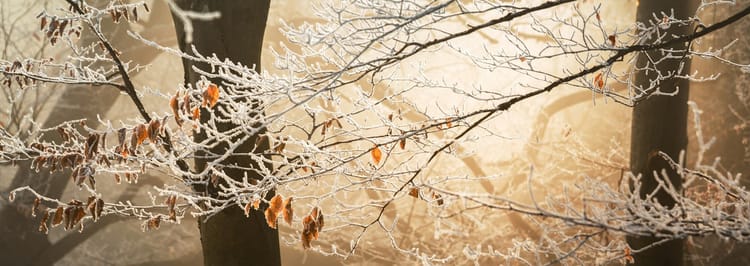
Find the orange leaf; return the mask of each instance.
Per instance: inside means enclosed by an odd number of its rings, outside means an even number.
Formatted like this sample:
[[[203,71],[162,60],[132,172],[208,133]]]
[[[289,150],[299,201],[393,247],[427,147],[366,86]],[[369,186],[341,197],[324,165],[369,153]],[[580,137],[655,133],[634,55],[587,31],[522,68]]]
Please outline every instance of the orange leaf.
[[[283,217],[286,223],[290,225],[292,224],[293,215],[292,202],[292,197],[288,197],[284,202]]]
[[[269,226],[270,227],[275,229],[277,226],[277,219],[279,212],[281,212],[283,208],[283,201],[281,196],[277,194],[270,200],[269,205],[265,212],[266,221]]]
[[[599,73],[595,76],[594,81],[594,85],[598,88],[600,89],[604,87],[604,81],[601,73]]]
[[[382,153],[378,146],[376,145],[374,145],[374,147],[371,151],[371,155],[375,165],[379,165],[380,161],[382,157]]]
[[[409,195],[415,198],[419,198],[419,189],[415,187],[413,188],[411,188],[409,192]]]
[[[195,107],[192,112],[192,119],[195,120],[199,120],[200,118],[200,108],[196,107]]]
[[[403,138],[399,141],[399,145],[402,150],[405,149],[406,141],[406,140],[407,139]]]
[[[202,106],[205,107],[207,103],[208,103],[211,108],[213,108],[217,102],[219,97],[219,91],[218,87],[214,84],[209,84],[205,91],[203,93],[203,101]]]
[[[56,210],[52,220],[51,225],[54,227],[62,223],[63,219],[63,214],[64,212],[63,207],[58,207]]]
[[[137,145],[140,145],[145,140],[148,138],[149,134],[147,127],[143,124],[141,124],[135,127],[134,133],[136,134],[137,138]]]
[[[148,136],[149,140],[153,143],[156,143],[156,138],[157,140],[158,135],[161,125],[159,121],[157,120],[153,120],[149,123],[148,132],[149,133]]]
[[[179,91],[175,96],[171,98],[170,103],[169,103],[175,117],[175,120],[179,127],[180,125],[181,127],[181,120],[179,114],[179,108],[178,110],[179,102],[178,104]]]

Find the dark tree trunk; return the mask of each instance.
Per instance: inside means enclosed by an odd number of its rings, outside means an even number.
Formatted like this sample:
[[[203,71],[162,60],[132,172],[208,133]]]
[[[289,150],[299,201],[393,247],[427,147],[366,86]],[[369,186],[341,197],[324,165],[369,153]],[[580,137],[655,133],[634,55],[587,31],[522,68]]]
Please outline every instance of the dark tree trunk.
[[[659,87],[662,92],[671,92],[680,89],[676,96],[652,96],[636,105],[633,109],[630,166],[633,173],[642,175],[642,186],[639,193],[642,198],[654,191],[658,185],[653,173],[666,169],[672,184],[678,189],[682,188],[681,178],[672,170],[666,162],[657,156],[653,156],[653,152],[658,151],[664,152],[674,159],[678,158],[680,152],[687,147],[687,104],[689,89],[689,82],[683,79],[671,78],[660,82]],[[652,13],[656,13],[658,17],[662,17],[661,13],[670,14],[673,9],[676,18],[685,19],[694,14],[695,6],[693,0],[669,0],[667,1],[640,1],[637,12],[637,20],[649,26],[648,21],[653,19]],[[634,255],[636,265],[683,265],[683,240],[673,240]],[[690,70],[689,58],[684,60],[674,59],[665,60],[653,67],[663,74],[678,71],[680,64],[684,63],[683,74]],[[638,249],[655,242],[659,238],[647,237],[628,237],[628,243],[633,249]],[[656,78],[656,72],[639,72],[636,77],[635,86],[648,87],[650,82]],[[675,206],[675,200],[663,191],[659,191],[655,197],[664,206]],[[692,28],[688,26],[672,26],[668,33],[682,35],[691,33]],[[656,51],[649,54],[653,60],[658,60],[664,56],[660,52]],[[644,55],[638,58],[638,66],[643,67],[648,63]],[[679,44],[670,48],[681,49],[686,49],[686,44]]]
[[[255,66],[255,71],[260,71],[260,59],[264,33],[270,0],[244,1],[214,1],[181,0],[176,1],[181,9],[199,12],[219,11],[222,17],[211,21],[193,20],[192,43],[187,43],[182,21],[173,14],[180,49],[187,53],[193,53],[190,45],[194,45],[196,50],[203,55],[215,55],[220,58],[227,58],[235,62],[239,62],[250,67]],[[250,218],[246,218],[241,208],[230,207],[211,217],[199,219],[199,225],[205,265],[280,265],[280,257],[278,232],[266,225],[263,213],[259,211],[252,211]],[[201,77],[193,71],[193,67],[210,70],[207,65],[183,59],[186,84],[195,84]],[[229,157],[221,164],[257,168],[257,165],[246,157]],[[246,173],[249,178],[262,179],[256,172],[225,168],[225,174],[240,180]],[[250,137],[250,141],[244,143],[234,152],[245,153],[253,152],[255,145],[255,137]],[[224,154],[230,143],[223,142],[211,150],[211,153]],[[209,186],[195,190],[215,197],[215,187]],[[220,131],[225,131],[238,126],[230,123],[219,123],[216,128]],[[196,167],[199,172],[205,167],[207,159],[196,159]],[[208,137],[203,133],[195,135],[196,141],[203,141]],[[268,150],[268,141],[257,145],[259,150]],[[201,112],[201,121],[206,122],[209,118],[207,112]],[[215,84],[222,85],[221,80],[210,80]],[[200,152],[195,157],[201,158],[207,154]],[[223,108],[220,102],[214,109]]]

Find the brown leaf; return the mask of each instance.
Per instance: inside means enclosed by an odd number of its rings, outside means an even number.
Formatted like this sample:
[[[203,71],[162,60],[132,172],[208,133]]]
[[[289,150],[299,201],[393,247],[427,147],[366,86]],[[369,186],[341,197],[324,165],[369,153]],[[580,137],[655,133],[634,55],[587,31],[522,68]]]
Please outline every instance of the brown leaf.
[[[157,137],[158,137],[161,125],[159,121],[155,119],[156,120],[152,120],[149,124],[148,131],[148,137],[151,143],[156,143]]]
[[[103,211],[104,203],[104,201],[100,198],[98,199],[97,199],[95,207],[94,216],[95,220],[99,219],[100,218]]]
[[[324,218],[322,211],[323,210],[318,210],[316,222],[317,226],[317,232],[319,233],[325,225]],[[317,233],[316,236],[316,240],[318,236],[318,234]]]
[[[433,199],[436,200],[437,204],[441,206],[442,204],[443,206],[444,202],[442,196],[440,194],[433,192],[432,195]]]
[[[253,202],[251,201],[249,202],[245,205],[243,211],[244,209],[244,212],[245,216],[249,218],[251,209],[252,209],[252,206]]]
[[[269,203],[269,207],[265,210],[265,215],[267,223],[271,228],[277,228],[277,218],[280,212],[282,211],[283,207],[283,201],[281,196],[277,194],[271,199]]]
[[[127,130],[126,128],[122,128],[118,130],[118,142],[120,147],[123,147],[125,144]]]
[[[292,197],[288,197],[284,202],[283,217],[286,223],[290,225],[292,224],[293,215],[292,202]]]
[[[196,107],[195,107],[192,112],[192,119],[195,120],[199,120],[200,118],[200,108]]]
[[[373,161],[375,165],[379,165],[380,161],[382,157],[382,153],[378,146],[376,145],[375,144],[373,148],[371,151],[371,156]]]
[[[38,230],[43,233],[47,235],[48,231],[47,221],[49,217],[49,212],[45,211],[40,223]]]
[[[171,109],[172,109],[175,119],[176,122],[178,126],[181,126],[182,122],[179,113],[179,103],[178,99],[179,95],[179,91],[174,97],[172,97],[169,104]]]
[[[260,199],[256,199],[252,202],[252,206],[254,210],[258,210],[260,206]]]
[[[274,151],[278,153],[282,153],[284,151],[285,147],[285,143],[282,141],[281,141],[274,147]]]
[[[182,110],[184,113],[189,115],[191,112],[191,103],[190,105],[191,99],[189,94],[187,94],[183,96]]]
[[[149,134],[147,126],[143,124],[140,124],[134,128],[134,135],[137,136],[136,143],[137,144],[132,146],[137,146],[142,144],[149,136]]]
[[[160,225],[161,220],[161,216],[157,216],[148,220],[147,225],[148,230],[158,229]]]
[[[608,39],[613,47],[614,46],[616,45],[616,36],[614,35],[610,35],[609,37],[608,35]]]
[[[307,249],[311,247],[311,243],[313,239],[314,230],[317,230],[317,226],[314,224],[315,222],[312,217],[308,215],[303,218],[302,222],[303,226],[303,230],[301,236],[301,241],[304,249]]]
[[[55,212],[51,225],[54,227],[61,224],[63,221],[64,211],[63,207],[58,207]]]
[[[96,153],[98,149],[99,135],[97,134],[91,134],[87,139],[85,145],[84,154],[86,158],[87,159],[91,159]]]
[[[399,145],[402,150],[406,149],[405,148],[406,143],[406,139],[404,138],[403,138],[399,141]]]
[[[419,188],[415,187],[413,188],[411,188],[408,195],[413,197],[415,198],[419,198]]]
[[[601,73],[599,73],[595,76],[594,81],[594,85],[598,88],[600,89],[604,87],[604,81]]]
[[[209,104],[210,108],[213,108],[216,104],[219,98],[219,91],[218,87],[214,84],[209,84],[206,89],[203,93],[203,100],[202,107],[205,107],[207,103]]]

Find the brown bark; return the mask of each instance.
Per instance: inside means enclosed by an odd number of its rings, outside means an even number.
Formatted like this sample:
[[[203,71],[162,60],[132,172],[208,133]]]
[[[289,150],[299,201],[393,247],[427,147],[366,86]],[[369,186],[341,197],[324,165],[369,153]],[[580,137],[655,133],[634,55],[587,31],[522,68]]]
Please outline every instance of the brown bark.
[[[61,244],[51,244],[46,235],[37,231],[40,217],[32,218],[28,212],[28,208],[17,208],[23,204],[28,205],[34,200],[25,193],[18,195],[14,204],[0,209],[0,258],[5,258],[3,262],[9,265],[50,265],[62,256],[61,250],[69,251],[82,242],[89,236],[97,232],[96,228],[104,226],[95,226],[81,233],[76,241],[68,241]],[[114,104],[120,94],[117,88],[75,85],[65,87],[62,94],[52,107],[50,114],[41,126],[45,128],[54,127],[66,121],[78,119],[85,119],[91,123],[96,122],[98,114],[106,114]],[[58,172],[53,174],[43,171],[37,173],[30,170],[30,161],[23,161],[18,164],[18,169],[11,183],[10,189],[22,186],[29,185],[37,191],[49,197],[60,198],[70,180],[70,171]],[[109,38],[115,47],[122,47],[123,56],[140,64],[145,65],[152,61],[158,55],[158,51],[143,44],[126,35],[130,25],[126,23],[114,24],[105,19],[102,29]],[[169,22],[156,15],[150,17],[145,26],[151,26]],[[81,43],[88,43],[97,41],[96,36],[85,30]],[[58,134],[46,134],[40,139],[49,142],[62,142]],[[167,5],[163,3],[156,3],[152,12],[166,14]],[[148,37],[158,35],[148,29],[140,34]],[[49,257],[45,254],[56,254]]]
[[[227,58],[251,67],[255,66],[256,71],[260,71],[260,59],[264,33],[270,0],[252,1],[213,1],[182,0],[176,1],[181,9],[199,12],[219,11],[222,17],[212,20],[193,20],[192,43],[187,43],[182,20],[173,14],[180,49],[188,54],[193,53],[190,45],[194,45],[196,50],[203,55],[215,55],[222,59]],[[280,257],[278,231],[266,226],[263,213],[259,211],[252,211],[250,218],[246,218],[241,208],[230,207],[212,216],[199,218],[199,225],[205,265],[280,265]],[[183,59],[183,65],[185,73],[185,83],[194,85],[201,77],[193,71],[193,67],[210,70],[208,65]],[[231,156],[220,163],[224,165],[236,165],[257,168],[257,164],[246,157]],[[223,170],[228,176],[239,179],[246,174],[249,178],[263,179],[257,172],[226,168]],[[256,137],[252,136],[233,152],[240,153],[249,153],[254,151]],[[212,160],[207,152],[197,152],[196,167],[198,172],[204,169],[207,161]],[[209,184],[204,187],[195,187],[195,191],[215,196],[217,188]],[[210,150],[211,154],[224,154],[230,143],[225,141]],[[229,123],[217,123],[217,130],[226,131],[239,126]],[[268,141],[258,144],[257,150],[268,150]],[[199,142],[207,138],[204,132],[195,135],[195,140]],[[201,111],[201,122],[209,121],[208,112]],[[221,79],[209,79],[213,83],[221,85]],[[214,109],[224,108],[220,102]],[[257,108],[257,103],[246,103]],[[235,139],[229,142],[239,141]]]
[[[681,151],[687,148],[687,103],[689,91],[689,82],[683,79],[670,78],[662,81],[659,85],[661,92],[670,92],[680,89],[676,96],[652,96],[634,106],[631,133],[631,171],[636,174],[641,174],[642,187],[638,192],[642,198],[656,190],[658,185],[653,172],[666,169],[671,182],[676,188],[681,190],[682,184],[681,178],[669,166],[667,162],[657,156],[653,156],[655,151],[661,151],[676,159]],[[649,26],[648,21],[653,19],[654,12],[661,18],[661,11],[668,15],[672,9],[677,19],[685,19],[694,14],[696,4],[691,0],[670,0],[668,1],[640,1],[637,12],[637,20]],[[634,255],[636,265],[683,265],[683,240],[673,240]],[[685,63],[683,74],[690,69],[689,58],[683,59],[668,59],[654,66],[650,64],[665,76],[668,72],[676,72],[681,63]],[[639,249],[660,239],[653,237],[628,237],[628,243],[634,249]],[[655,71],[637,73],[635,84],[644,88],[648,87],[651,81],[656,78]],[[660,204],[671,207],[675,206],[676,200],[662,190],[654,196]],[[692,28],[688,26],[673,26],[667,31],[671,34],[684,35],[692,32]],[[650,57],[657,61],[664,56],[658,51],[649,52]],[[645,56],[641,55],[638,59],[638,67],[646,66],[647,61]],[[669,48],[680,49],[686,49],[686,44],[679,44]]]

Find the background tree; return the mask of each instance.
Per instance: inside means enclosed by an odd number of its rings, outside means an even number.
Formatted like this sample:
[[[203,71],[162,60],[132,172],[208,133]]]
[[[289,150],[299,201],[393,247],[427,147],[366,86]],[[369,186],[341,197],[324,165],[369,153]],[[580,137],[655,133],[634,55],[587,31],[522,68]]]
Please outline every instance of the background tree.
[[[636,77],[635,84],[647,95],[655,94],[634,106],[632,119],[630,159],[631,171],[641,176],[641,184],[638,192],[642,198],[655,198],[660,204],[673,208],[676,204],[676,199],[660,188],[666,181],[678,191],[682,191],[682,179],[674,168],[670,167],[669,163],[656,155],[656,151],[662,151],[672,158],[680,158],[687,147],[688,136],[687,132],[689,87],[689,80],[679,77],[689,75],[690,61],[689,57],[665,52],[661,50],[641,55],[634,67],[644,69],[653,69],[657,71],[640,71]],[[669,14],[677,18],[687,20],[695,15],[696,1],[645,1],[638,6],[637,21],[646,25],[656,25],[660,22],[654,18],[654,14]],[[683,241],[679,239],[663,243],[634,256],[638,265],[683,265]],[[657,31],[649,34],[651,39],[661,39],[669,35],[688,35],[693,31],[694,25],[677,25],[661,32]],[[639,249],[659,241],[654,237],[631,237],[628,242],[632,248]],[[688,43],[676,43],[668,48],[673,51],[686,51]],[[668,180],[658,181],[662,178],[668,178]],[[654,88],[653,81],[658,83]],[[666,170],[666,174],[661,173]]]
[[[177,12],[174,17],[180,49],[187,54],[192,54],[192,49],[203,54],[212,54],[252,68],[256,71],[260,71],[260,61],[264,32],[270,4],[270,0],[258,1],[232,1],[210,2],[189,0],[176,2],[180,10],[196,12],[215,12],[221,14],[220,18],[204,21],[192,21],[192,32],[186,32],[184,23]],[[261,265],[280,265],[281,260],[277,230],[266,225],[262,210],[251,210],[248,219],[240,208],[228,208],[218,213],[203,217],[199,222],[205,265],[239,265],[249,263]],[[196,154],[196,171],[203,171],[207,163],[215,162],[211,154],[225,154],[230,146],[236,144],[243,137],[237,136],[223,141],[206,152],[200,151]],[[211,69],[208,64],[183,58],[185,84],[197,84],[203,76],[196,69]],[[265,133],[262,129],[239,144],[234,152],[251,153],[257,148],[263,150],[268,149],[268,140],[256,144],[257,136]],[[242,181],[242,177],[260,180],[264,179],[255,172],[236,169],[227,169],[224,173],[237,181]],[[217,161],[224,165],[234,165],[250,168],[258,168],[256,162],[243,160],[242,156],[231,157]],[[193,186],[195,190],[211,197],[218,197],[219,187],[211,183]],[[227,121],[221,121],[215,125],[217,131],[227,131],[243,126]],[[200,143],[209,139],[204,130],[194,136],[196,143]],[[219,77],[208,80],[215,84],[221,84],[225,81]],[[243,103],[256,110],[258,104],[249,101]],[[209,122],[210,115],[204,115],[200,118],[203,123]],[[267,195],[267,201],[273,196],[272,192]],[[226,108],[221,103],[215,108]],[[265,163],[265,167],[270,168],[271,164]],[[253,88],[247,88],[251,93]]]

